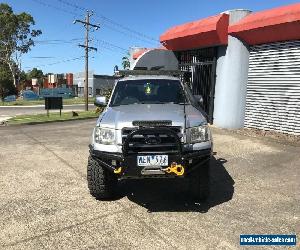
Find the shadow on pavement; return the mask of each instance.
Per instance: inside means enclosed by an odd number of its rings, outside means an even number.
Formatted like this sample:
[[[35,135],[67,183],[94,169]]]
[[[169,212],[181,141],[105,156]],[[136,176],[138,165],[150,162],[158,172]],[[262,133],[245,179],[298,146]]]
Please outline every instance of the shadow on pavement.
[[[196,203],[188,198],[188,184],[186,180],[178,179],[172,180],[168,179],[164,180],[159,179],[137,180],[132,180],[121,183],[121,189],[122,191],[121,196],[127,196],[129,200],[137,204],[146,208],[150,212],[189,212],[194,211],[203,213],[207,212],[210,208],[231,200],[234,192],[234,181],[226,170],[223,164],[227,162],[225,159],[217,159],[212,156],[211,163],[211,188],[210,186],[211,193],[210,197],[207,201],[200,203]]]

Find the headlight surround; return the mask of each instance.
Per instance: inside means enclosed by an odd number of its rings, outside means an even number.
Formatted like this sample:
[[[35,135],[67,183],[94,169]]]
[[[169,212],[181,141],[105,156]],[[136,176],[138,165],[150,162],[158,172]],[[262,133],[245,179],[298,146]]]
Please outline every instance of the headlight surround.
[[[115,140],[115,130],[113,129],[104,128],[96,127],[94,133],[94,139],[96,143],[100,144],[104,144],[108,145],[110,144],[114,144]]]
[[[203,142],[211,140],[210,139],[210,131],[208,126],[207,125],[203,125],[201,126],[189,128],[190,140],[191,143]]]

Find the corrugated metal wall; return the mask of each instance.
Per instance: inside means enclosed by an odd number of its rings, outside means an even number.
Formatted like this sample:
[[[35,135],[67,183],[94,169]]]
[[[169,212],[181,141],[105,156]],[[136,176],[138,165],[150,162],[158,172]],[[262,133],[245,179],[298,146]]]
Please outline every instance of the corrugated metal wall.
[[[249,71],[248,78],[246,104],[245,123],[245,127],[255,128],[278,131],[293,134],[300,135],[300,41],[290,41],[288,42],[280,42],[276,43],[253,46],[250,49]]]

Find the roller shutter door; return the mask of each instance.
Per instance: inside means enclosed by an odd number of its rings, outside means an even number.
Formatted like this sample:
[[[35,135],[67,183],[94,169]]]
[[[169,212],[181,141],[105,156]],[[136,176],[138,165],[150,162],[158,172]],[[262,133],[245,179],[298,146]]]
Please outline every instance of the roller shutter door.
[[[245,121],[245,127],[277,131],[291,134],[300,135],[300,41],[291,41],[287,42],[283,42],[268,44],[253,46],[250,49],[249,71],[248,78],[246,104]]]

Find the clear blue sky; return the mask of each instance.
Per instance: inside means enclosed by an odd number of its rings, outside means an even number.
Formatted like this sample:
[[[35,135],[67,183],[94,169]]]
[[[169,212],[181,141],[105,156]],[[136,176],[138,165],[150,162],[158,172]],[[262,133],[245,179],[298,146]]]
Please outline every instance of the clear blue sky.
[[[41,41],[22,59],[22,69],[27,70],[33,67],[38,67],[46,73],[50,72],[55,73],[78,72],[84,70],[84,58],[78,58],[84,55],[84,50],[76,45],[84,40],[84,29],[81,25],[72,23],[75,18],[83,20],[85,12],[84,8],[94,11],[95,15],[91,18],[91,22],[100,23],[101,29],[90,34],[93,41],[90,45],[98,48],[98,52],[91,52],[90,69],[99,74],[112,74],[114,65],[121,65],[121,58],[126,54],[126,50],[131,46],[152,47],[158,46],[159,36],[167,29],[173,26],[217,14],[226,10],[240,8],[257,11],[299,2],[294,0],[224,0],[205,1],[199,0],[154,0],[150,1],[136,0],[119,1],[75,0],[8,0],[3,2],[10,4],[15,12],[28,12],[33,16],[36,22],[36,28],[41,29],[43,34],[37,39]]]

